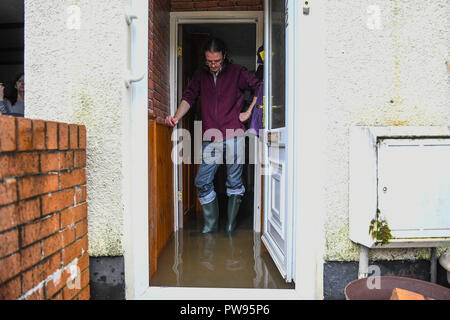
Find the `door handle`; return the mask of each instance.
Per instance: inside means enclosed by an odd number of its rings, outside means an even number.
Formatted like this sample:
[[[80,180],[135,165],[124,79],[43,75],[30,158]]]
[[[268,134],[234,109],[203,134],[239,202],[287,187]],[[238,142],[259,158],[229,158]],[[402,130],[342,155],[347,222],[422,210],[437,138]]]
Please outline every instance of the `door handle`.
[[[125,79],[125,85],[128,89],[130,87],[132,83],[141,81],[144,77],[146,72],[142,72],[137,74],[133,74]],[[138,20],[139,19],[137,14],[133,12],[129,11],[128,10],[125,14],[125,19],[127,23],[128,26],[131,27],[134,20]],[[137,30],[139,25],[137,25],[136,28]],[[136,33],[139,35],[139,32]],[[133,43],[133,41],[130,42]]]

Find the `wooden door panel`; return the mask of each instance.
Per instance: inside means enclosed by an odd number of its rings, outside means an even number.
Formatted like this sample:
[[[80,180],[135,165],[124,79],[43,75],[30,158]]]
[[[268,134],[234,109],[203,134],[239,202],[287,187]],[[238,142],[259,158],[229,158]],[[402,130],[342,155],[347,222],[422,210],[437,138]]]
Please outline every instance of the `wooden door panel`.
[[[173,187],[173,166],[171,158],[171,150],[172,146],[171,135],[172,129],[166,126],[159,124],[154,119],[149,119],[148,123],[149,159],[149,249],[150,277],[156,272],[158,257],[161,252],[167,244],[174,232],[174,210]]]

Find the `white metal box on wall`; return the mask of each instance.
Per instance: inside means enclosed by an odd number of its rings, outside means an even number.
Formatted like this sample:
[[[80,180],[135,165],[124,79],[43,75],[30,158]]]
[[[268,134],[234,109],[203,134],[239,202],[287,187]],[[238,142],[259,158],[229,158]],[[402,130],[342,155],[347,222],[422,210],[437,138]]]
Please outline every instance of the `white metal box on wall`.
[[[450,245],[450,127],[367,127],[359,126],[350,129],[350,167],[349,212],[350,240],[370,248],[378,247],[369,233],[370,222],[379,210],[382,217],[386,219],[392,234],[392,238],[389,243],[382,246],[387,248],[400,247],[433,247]]]

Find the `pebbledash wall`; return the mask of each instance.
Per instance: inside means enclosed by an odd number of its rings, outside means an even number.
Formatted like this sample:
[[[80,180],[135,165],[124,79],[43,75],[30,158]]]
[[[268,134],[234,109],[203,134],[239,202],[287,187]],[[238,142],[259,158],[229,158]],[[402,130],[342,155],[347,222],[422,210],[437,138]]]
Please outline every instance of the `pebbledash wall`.
[[[25,0],[25,35],[26,117],[69,123],[85,124],[87,139],[87,171],[86,175],[88,190],[89,249],[91,280],[91,298],[124,298],[123,238],[126,201],[129,191],[129,184],[126,177],[130,168],[126,166],[130,145],[130,108],[131,94],[124,84],[125,79],[130,72],[131,64],[129,56],[130,40],[130,30],[125,19],[126,10],[131,7],[131,0],[64,0],[56,2],[51,0],[36,1]]]
[[[348,216],[349,208],[349,129],[356,125],[379,126],[448,126],[450,122],[450,74],[445,62],[450,59],[449,51],[450,29],[450,2],[442,0],[425,3],[418,0],[407,1],[367,0],[355,2],[350,0],[330,0],[326,6],[326,68],[327,72],[326,119],[327,129],[325,133],[326,149],[325,159],[326,193],[324,201],[326,210],[325,241],[324,292],[325,298],[344,298],[343,289],[348,282],[357,278],[359,248],[349,238]],[[390,250],[370,250],[370,263],[380,265],[383,274],[405,275],[428,280],[430,249],[400,249]],[[441,277],[441,284],[449,286],[445,279]],[[439,265],[439,278],[443,270]]]
[[[88,236],[86,189],[86,130],[84,126],[38,120],[33,120],[0,115],[0,296],[0,300],[7,299],[75,299],[86,300],[90,298],[89,277]]]

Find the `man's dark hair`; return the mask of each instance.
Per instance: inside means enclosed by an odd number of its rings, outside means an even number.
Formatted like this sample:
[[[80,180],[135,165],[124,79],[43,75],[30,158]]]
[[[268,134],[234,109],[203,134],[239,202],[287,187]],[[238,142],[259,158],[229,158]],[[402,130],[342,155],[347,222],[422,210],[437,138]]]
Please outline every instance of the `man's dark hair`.
[[[203,47],[203,48],[202,52],[205,59],[205,55],[206,51],[215,52],[221,52],[224,58],[224,61],[228,61],[228,50],[225,44],[221,39],[217,38],[211,37],[206,42]]]

